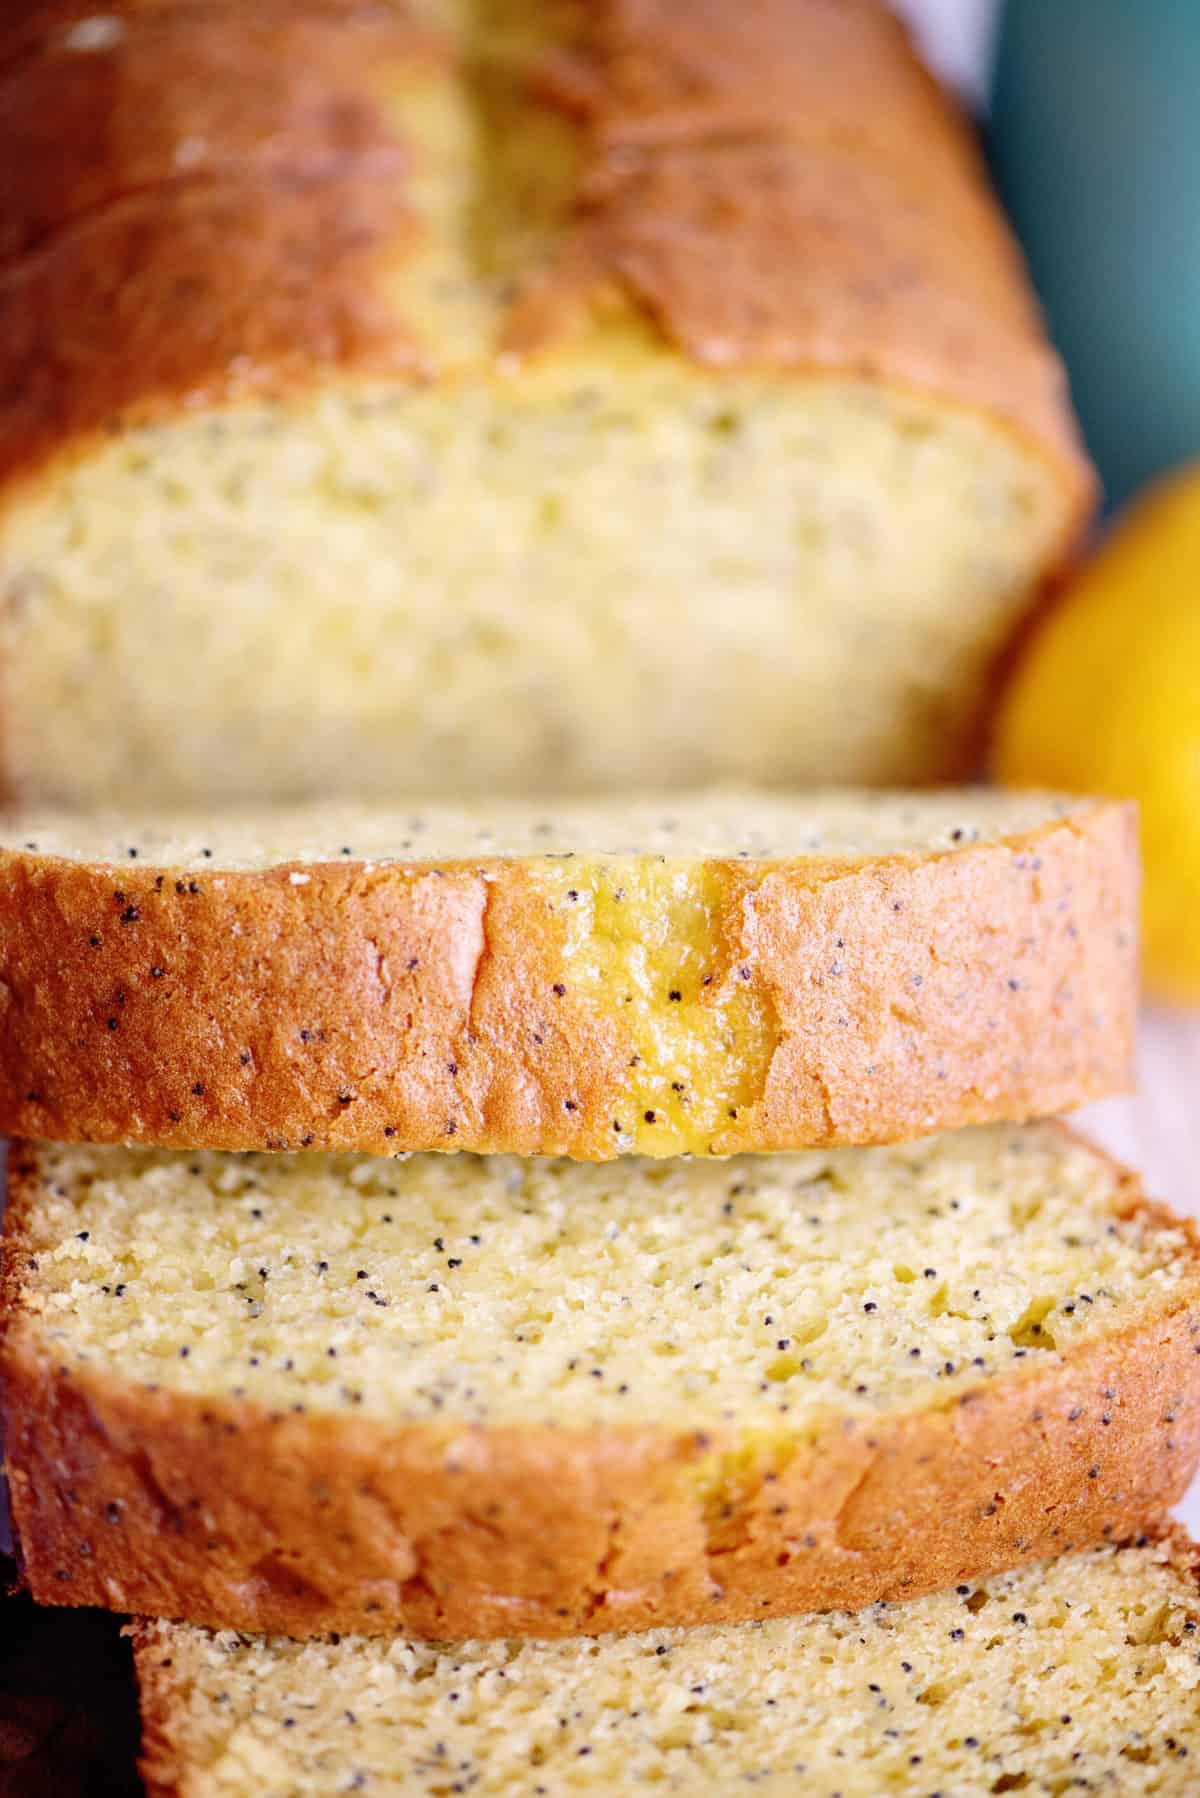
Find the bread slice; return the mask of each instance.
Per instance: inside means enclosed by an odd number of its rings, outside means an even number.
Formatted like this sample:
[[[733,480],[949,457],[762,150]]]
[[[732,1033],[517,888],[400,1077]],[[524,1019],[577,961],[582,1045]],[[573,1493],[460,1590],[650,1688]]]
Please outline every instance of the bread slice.
[[[984,791],[888,797],[863,792],[762,797],[728,792],[537,810],[525,805],[403,812],[341,807],[214,818],[73,819],[25,812],[0,824],[0,1129],[24,1136],[240,1149],[399,1150],[464,1149],[606,1158],[632,1151],[660,1156],[893,1140],[964,1124],[1055,1113],[1130,1084],[1135,1019],[1137,859],[1131,807]]]
[[[1039,1798],[1077,1791],[1192,1798],[1200,1775],[1200,1553],[1180,1536],[1072,1556],[902,1605],[686,1632],[659,1630],[602,1641],[421,1643],[357,1638],[298,1643],[150,1623],[133,1628],[143,1715],[142,1767],[150,1798],[323,1798],[332,1792],[469,1793],[488,1798],[663,1792],[718,1798],[746,1788],[776,1798],[878,1798],[884,1791],[966,1798],[1017,1791]]]
[[[24,0],[0,50],[0,167],[14,171],[0,219],[0,786],[42,804],[233,802],[328,793],[568,792],[708,779],[917,782],[965,774],[977,748],[993,663],[1043,579],[1072,549],[1094,494],[1056,358],[970,136],[920,65],[884,1],[434,0],[423,6],[348,0]]]
[[[1200,1251],[1193,1231],[1148,1206],[1134,1181],[1057,1125],[966,1131],[905,1148],[608,1166],[440,1156],[401,1161],[15,1146],[6,1254],[8,1473],[25,1576],[36,1598],[303,1636],[334,1629],[436,1636],[546,1635],[725,1620],[901,1597],[1141,1528],[1180,1496],[1200,1455]]]

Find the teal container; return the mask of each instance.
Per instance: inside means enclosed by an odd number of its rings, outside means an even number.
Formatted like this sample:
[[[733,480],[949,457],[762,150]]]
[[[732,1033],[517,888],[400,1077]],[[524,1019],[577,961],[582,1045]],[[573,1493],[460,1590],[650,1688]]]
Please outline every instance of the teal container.
[[[1111,505],[1119,503],[1161,470],[1200,453],[1200,0],[1009,0],[1001,24],[993,91],[991,150],[997,181],[1025,248],[1058,345],[1067,362],[1076,404]]]

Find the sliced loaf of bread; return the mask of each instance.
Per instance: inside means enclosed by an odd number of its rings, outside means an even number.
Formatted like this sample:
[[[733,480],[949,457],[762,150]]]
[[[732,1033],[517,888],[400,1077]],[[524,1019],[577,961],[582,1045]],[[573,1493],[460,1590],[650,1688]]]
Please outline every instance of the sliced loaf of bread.
[[[337,792],[555,792],[703,779],[917,782],[963,774],[977,746],[992,664],[1046,573],[1069,554],[1093,495],[1058,364],[974,147],[882,0],[759,0],[736,7],[665,0],[205,0],[24,0],[6,7],[0,57],[0,168],[11,171],[0,221],[0,787],[44,803],[239,802]]]
[[[1059,1560],[897,1606],[686,1632],[660,1630],[597,1641],[424,1643],[356,1638],[298,1643],[150,1623],[133,1629],[143,1712],[143,1769],[150,1798],[326,1798],[337,1792],[525,1798],[650,1792],[721,1798],[744,1789],[773,1798],[986,1798],[1006,1792],[1041,1798],[1086,1791],[1124,1798],[1192,1798],[1200,1782],[1200,1554],[1179,1536]]]
[[[1136,999],[1137,856],[1132,808],[1113,803],[974,791],[902,796],[842,792],[791,797],[719,793],[580,805],[560,811],[491,804],[475,810],[286,809],[244,818],[86,819],[19,813],[0,824],[0,1128],[21,1136],[231,1149],[405,1150],[464,1149],[604,1159],[632,1151],[658,1156],[888,1141],[966,1124],[1053,1114],[1129,1083]]]
[[[1053,1124],[963,1131],[903,1148],[612,1165],[433,1156],[394,1160],[15,1146],[5,1256],[7,1463],[24,1572],[35,1597],[301,1636],[334,1629],[427,1636],[552,1635],[733,1619],[898,1598],[1142,1528],[1180,1495],[1200,1455],[1200,1249],[1191,1230],[1156,1211],[1109,1160]]]

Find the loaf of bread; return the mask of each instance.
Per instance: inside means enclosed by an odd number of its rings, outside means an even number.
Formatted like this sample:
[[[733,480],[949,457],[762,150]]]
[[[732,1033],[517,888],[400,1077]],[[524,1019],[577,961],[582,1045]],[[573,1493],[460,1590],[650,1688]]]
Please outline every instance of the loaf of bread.
[[[464,1156],[383,1160],[14,1146],[4,1277],[7,1467],[25,1576],[36,1598],[303,1636],[333,1629],[448,1637],[563,1634],[726,1620],[899,1598],[1143,1528],[1180,1496],[1200,1454],[1200,1245],[1094,1149],[1046,1124],[959,1132],[909,1147],[613,1166]]]
[[[0,1129],[33,1137],[244,1149],[400,1150],[462,1149],[609,1158],[631,1150],[657,1156],[895,1140],[964,1124],[1055,1113],[1129,1084],[1135,1014],[1138,863],[1131,807],[1034,795],[954,792],[907,797],[843,792],[792,799],[720,793],[536,811],[527,804],[398,812],[339,806],[220,818],[78,819],[25,812],[0,821]]]
[[[24,1],[0,57],[0,780],[36,803],[228,801],[325,793],[558,792],[708,780],[922,782],[963,770],[972,753],[990,666],[1038,584],[1074,541],[1092,492],[1055,360],[972,144],[881,0],[457,0],[395,0]]]
[[[1200,1556],[1179,1536],[1067,1558],[902,1605],[682,1633],[665,1630],[595,1641],[428,1644],[355,1638],[298,1643],[144,1623],[133,1630],[143,1712],[143,1770],[150,1798],[329,1798],[330,1793],[475,1794],[479,1798],[669,1793],[718,1798],[745,1790],[770,1798],[880,1798],[885,1791],[920,1798],[987,1798],[1006,1791],[1047,1798],[1078,1791],[1130,1798],[1193,1798],[1200,1781]]]

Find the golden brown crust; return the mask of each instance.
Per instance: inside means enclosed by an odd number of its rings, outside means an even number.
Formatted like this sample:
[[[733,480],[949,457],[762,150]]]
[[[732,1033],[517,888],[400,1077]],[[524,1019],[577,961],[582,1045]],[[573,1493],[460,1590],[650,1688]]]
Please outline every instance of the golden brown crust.
[[[283,380],[304,378],[313,362],[372,360],[406,376],[419,367],[419,350],[384,307],[370,278],[381,235],[417,229],[394,184],[335,174],[292,182],[215,182],[173,194],[169,209],[155,195],[131,195],[83,221],[0,274],[0,339],[19,361],[0,419],[0,478],[27,470],[57,445],[98,429],[118,435],[135,419],[150,420],[178,395],[245,396],[274,391]],[[102,317],[120,338],[120,350],[107,359],[96,355],[96,331]],[[215,279],[225,258],[239,268],[239,282]]]
[[[670,344],[702,364],[848,374],[921,390],[993,415],[1050,463],[1065,500],[1064,543],[1080,522],[1093,493],[1056,360],[1046,344],[1015,248],[988,191],[967,134],[879,0],[756,0],[749,13],[709,0],[685,12],[663,0],[606,0],[582,9],[579,39],[540,57],[531,46],[507,75],[529,106],[548,105],[578,122],[581,175],[574,216],[549,270],[532,269],[509,317],[497,307],[495,348],[511,358],[558,347],[612,288],[655,321]],[[429,54],[429,41],[396,6],[342,4],[268,9],[253,23],[242,9],[196,5],[173,15],[145,0],[122,0],[105,11],[120,33],[84,54],[63,47],[74,7],[34,8],[22,41],[42,46],[11,69],[9,105],[0,109],[0,165],[22,170],[0,239],[0,336],[10,368],[0,387],[0,478],[29,474],[103,430],[254,392],[277,393],[351,369],[409,379],[437,361],[388,300],[383,269],[411,254],[414,226],[396,168],[421,147],[401,144],[386,110],[397,72]],[[475,56],[495,49],[485,38],[467,43],[456,79],[476,105]],[[220,183],[221,220],[197,223],[195,186]],[[71,158],[61,155],[63,117],[70,121]],[[347,207],[352,224],[329,237]]]
[[[277,19],[254,28],[224,18],[139,16],[112,12],[123,33],[110,49],[83,54],[59,47],[11,69],[0,94],[4,160],[22,174],[0,238],[0,341],[11,366],[0,403],[0,478],[34,469],[54,450],[100,430],[116,430],[174,407],[276,390],[311,378],[315,367],[366,366],[411,378],[422,362],[418,345],[383,297],[376,265],[410,254],[422,229],[405,196],[409,152],[390,127],[379,100],[378,87],[438,62],[434,41],[393,12],[335,21]],[[65,115],[73,153],[62,154]]]
[[[971,266],[961,263],[961,243],[923,197],[897,192],[889,170],[837,149],[754,142],[716,146],[669,146],[627,165],[618,162],[597,171],[581,192],[582,215],[553,269],[527,287],[508,324],[504,344],[519,355],[534,352],[563,336],[609,286],[618,286],[653,318],[666,337],[694,361],[713,368],[760,367],[799,371],[851,371],[863,378],[936,393],[1015,425],[1058,463],[1059,478],[1077,485],[1075,440],[1058,361],[1031,323],[1004,316],[1012,295],[1015,254],[988,212],[976,219]]]
[[[408,1150],[449,1148],[609,1159],[631,1143],[612,1127],[628,1106],[634,1041],[616,992],[607,1005],[577,982],[561,914],[547,903],[537,861],[376,865],[352,862],[197,875],[71,862],[19,850],[0,852],[0,1128],[18,1136],[232,1149]],[[755,1092],[729,1088],[709,1147],[716,1153],[900,1140],[971,1123],[1050,1115],[1130,1085],[1136,1008],[1137,857],[1133,808],[1102,802],[1025,835],[948,853],[867,860],[697,863],[715,897],[714,960],[700,1002],[722,1007],[732,984],[760,1007],[767,1036]],[[639,1145],[659,1154],[680,1146],[663,1123]]]
[[[7,0],[2,54],[5,61],[50,49],[80,21],[138,20],[209,19],[246,20],[248,10],[237,0],[112,0],[100,14],[94,0]],[[335,18],[372,12],[381,15],[407,11],[407,0],[257,0],[253,10],[254,21],[300,17]]]
[[[902,23],[890,9],[867,0],[745,0],[734,10],[722,0],[693,0],[683,9],[676,0],[595,0],[581,8],[576,31],[564,26],[565,43],[536,62],[530,78],[537,93],[581,120],[604,146],[770,136],[815,142],[826,138],[875,152],[885,148],[915,162],[928,154],[935,177],[960,156],[973,154],[964,124],[910,48]]]
[[[228,16],[164,12],[146,16],[122,43],[120,56],[70,51],[60,35],[0,78],[0,114],[14,172],[0,223],[0,265],[43,245],[64,227],[138,194],[165,211],[182,192],[213,180],[286,181],[352,171],[359,179],[371,173],[402,187],[409,156],[393,134],[383,130],[378,98],[366,75],[381,62],[389,75],[424,56],[434,66],[444,65],[444,51],[409,27],[401,34],[394,9],[362,6],[336,19],[300,15],[246,18],[233,30]]]
[[[581,43],[545,64],[539,91],[586,122],[589,143],[573,226],[549,271],[535,272],[508,323],[505,342],[519,352],[559,339],[577,313],[615,286],[654,319],[670,342],[703,365],[849,372],[932,392],[1003,419],[1053,462],[1078,520],[1090,498],[1090,482],[1056,359],[1047,346],[1016,247],[990,195],[977,152],[961,121],[915,57],[900,22],[874,0],[758,0],[738,9],[707,0],[682,12],[669,0],[606,0],[587,10]]]
[[[394,1424],[352,1413],[267,1413],[244,1401],[169,1393],[62,1365],[18,1301],[23,1231],[35,1168],[16,1152],[4,1270],[7,1467],[24,1577],[40,1602],[95,1604],[211,1625],[301,1637],[335,1631],[427,1637],[554,1635],[710,1622],[894,1600],[1109,1539],[1120,1540],[1155,1522],[1182,1494],[1200,1458],[1200,1241],[1188,1227],[1194,1266],[1173,1297],[1113,1334],[1071,1348],[1051,1365],[968,1385],[937,1407],[877,1419],[831,1415],[790,1447],[750,1451],[737,1436],[536,1427],[466,1428]],[[1146,1206],[1129,1176],[1123,1210]]]

